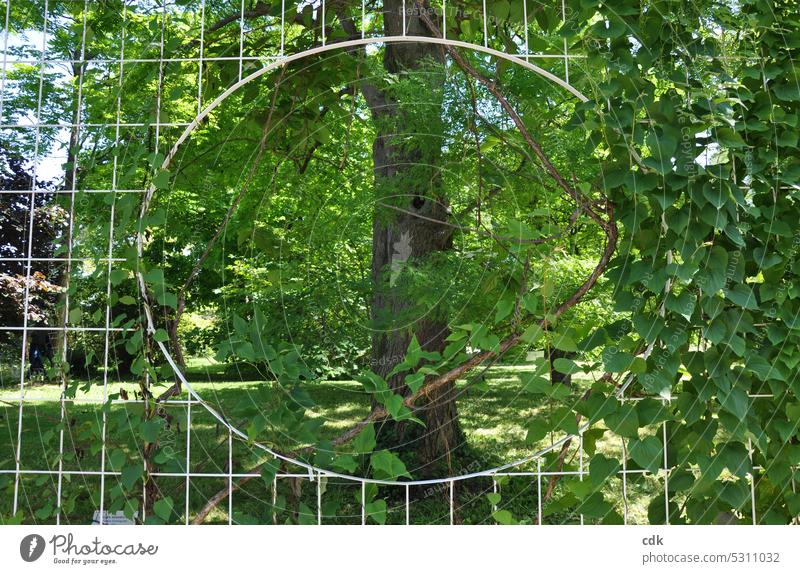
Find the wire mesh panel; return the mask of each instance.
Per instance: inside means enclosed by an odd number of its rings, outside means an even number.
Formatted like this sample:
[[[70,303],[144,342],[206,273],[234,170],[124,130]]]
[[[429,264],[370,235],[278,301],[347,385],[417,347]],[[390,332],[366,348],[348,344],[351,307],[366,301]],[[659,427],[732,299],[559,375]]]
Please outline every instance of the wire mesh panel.
[[[372,326],[348,349],[334,328],[313,326],[318,295],[302,291],[317,278],[341,299],[341,313],[328,319],[362,327],[375,320],[364,302],[369,246],[344,235],[368,238],[374,212],[372,152],[351,143],[371,140],[380,130],[381,110],[397,106],[421,134],[431,127],[425,83],[404,85],[396,69],[382,78],[375,53],[421,49],[443,66],[418,77],[442,76],[438,105],[455,119],[435,147],[444,166],[435,175],[469,211],[462,221],[448,204],[448,226],[481,238],[458,246],[463,261],[442,260],[457,280],[486,286],[480,267],[460,276],[466,258],[481,258],[480,249],[505,250],[484,266],[520,264],[524,284],[537,268],[537,286],[506,286],[508,294],[530,290],[547,303],[557,285],[520,247],[568,234],[494,225],[509,213],[491,211],[493,198],[506,187],[537,185],[525,164],[541,162],[550,175],[565,165],[578,164],[579,147],[560,146],[558,135],[582,103],[591,102],[606,89],[585,70],[586,46],[574,50],[568,27],[576,16],[567,2],[332,2],[5,0],[0,106],[3,154],[0,358],[2,522],[51,523],[453,524],[486,522],[542,524],[650,523],[778,520],[771,498],[757,489],[768,468],[761,435],[728,436],[696,461],[681,445],[686,437],[705,448],[728,431],[695,410],[704,388],[678,394],[643,392],[636,375],[673,368],[657,364],[659,349],[650,337],[624,368],[602,371],[613,363],[572,316],[568,334],[542,354],[537,337],[556,338],[548,313],[532,298],[497,298],[483,313],[512,320],[527,312],[543,316],[537,331],[514,324],[513,341],[530,347],[509,363],[499,339],[472,323],[446,340],[463,344],[464,360],[492,354],[475,372],[458,371],[449,382],[461,401],[476,398],[523,421],[489,431],[483,411],[467,406],[461,418],[470,444],[485,446],[459,460],[439,460],[444,472],[410,471],[385,443],[384,418],[413,434],[410,394],[387,400],[381,377],[355,382],[341,375],[382,368],[364,351]],[[233,308],[281,309],[287,328],[313,335],[284,347],[270,341],[260,309],[243,318]],[[724,416],[742,415],[776,399],[768,384],[762,389],[728,389]],[[307,197],[305,187],[327,185],[351,200],[326,213],[328,198]],[[563,216],[566,231],[582,240],[579,220],[593,209],[576,196],[577,208]],[[297,269],[263,262],[260,254],[280,255],[302,240]],[[526,123],[540,122],[544,145],[555,151],[551,163],[537,143],[514,132]],[[404,276],[403,235],[391,246],[390,285]],[[552,209],[516,196],[514,210],[548,218]],[[410,390],[444,373],[431,368],[404,379]],[[548,114],[526,108],[526,93],[540,89]],[[242,224],[243,213],[261,213],[269,207],[275,222]],[[506,397],[482,385],[511,382],[525,388]],[[725,482],[702,506],[706,478]],[[326,382],[318,388],[283,384],[283,377]],[[789,465],[791,491],[781,495],[795,505],[796,460]],[[690,366],[674,366],[675,382],[693,380]],[[417,435],[398,448],[410,466]],[[491,149],[523,150],[519,165]],[[343,291],[338,265],[357,270]],[[328,394],[337,404],[323,413],[314,403]],[[475,163],[477,185],[457,170]],[[459,158],[453,150],[467,141],[478,144]],[[579,167],[559,184],[568,189],[581,174]],[[336,260],[312,255],[334,245]],[[545,378],[564,375],[574,383],[559,385]],[[648,310],[649,320],[664,316],[664,306]],[[235,261],[226,255],[234,249],[252,256]],[[565,274],[582,277],[587,268],[576,265]],[[481,77],[481,66],[492,66],[495,78]],[[369,165],[365,171],[347,162],[353,157]],[[442,288],[426,285],[421,300]],[[324,423],[338,433],[317,435]],[[508,454],[492,445],[514,443]],[[467,192],[478,185],[477,206]],[[670,297],[670,279],[658,293]],[[315,160],[328,168],[308,172]],[[262,195],[247,190],[255,180]]]

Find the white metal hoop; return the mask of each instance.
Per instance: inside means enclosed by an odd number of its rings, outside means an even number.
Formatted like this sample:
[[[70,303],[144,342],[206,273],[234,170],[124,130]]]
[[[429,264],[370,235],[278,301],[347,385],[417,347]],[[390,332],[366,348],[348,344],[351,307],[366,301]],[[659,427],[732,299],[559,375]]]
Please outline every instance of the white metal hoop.
[[[346,48],[382,43],[399,43],[403,42],[430,43],[462,48],[485,53],[517,64],[551,81],[571,93],[581,102],[587,102],[588,98],[568,82],[520,57],[483,46],[456,40],[417,36],[388,36],[376,38],[363,38],[319,46],[299,53],[279,58],[233,84],[204,108],[186,128],[170,149],[161,166],[162,171],[168,169],[180,147],[203,120],[224,101],[243,86],[277,68],[310,56]],[[472,478],[493,475],[537,459],[583,433],[590,423],[586,422],[580,427],[578,435],[565,435],[547,447],[522,458],[491,469],[450,477],[423,480],[391,481],[349,475],[321,468],[282,454],[258,442],[252,444],[258,448],[276,458],[306,470],[311,481],[317,476],[334,477],[355,482],[395,486],[413,486],[452,483]],[[248,436],[230,423],[198,394],[186,378],[163,342],[155,341],[175,374],[193,398],[233,434],[248,441]],[[155,333],[155,326],[143,274],[138,270],[136,274],[139,285],[146,317],[148,333]],[[140,214],[140,221],[146,214],[156,190],[155,185],[151,183],[145,195]],[[141,231],[137,236],[137,254],[140,259],[143,255],[143,239]]]

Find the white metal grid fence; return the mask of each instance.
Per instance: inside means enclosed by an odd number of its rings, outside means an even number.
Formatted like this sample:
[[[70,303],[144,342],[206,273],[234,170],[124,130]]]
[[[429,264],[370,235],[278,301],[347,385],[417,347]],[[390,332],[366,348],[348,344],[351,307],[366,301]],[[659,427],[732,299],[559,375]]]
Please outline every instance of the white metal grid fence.
[[[2,68],[0,83],[0,130],[30,130],[34,133],[33,183],[30,189],[0,192],[26,196],[30,206],[28,226],[27,254],[3,260],[24,262],[25,282],[23,325],[0,325],[0,330],[20,333],[22,350],[19,360],[19,396],[4,400],[17,403],[18,413],[13,468],[0,468],[0,473],[14,477],[13,514],[23,503],[24,494],[21,482],[24,477],[45,475],[55,482],[57,491],[56,507],[61,508],[62,487],[65,479],[100,478],[99,507],[101,515],[105,507],[106,480],[119,480],[120,472],[106,468],[106,435],[107,411],[102,412],[102,440],[99,470],[64,469],[64,457],[69,427],[63,424],[70,405],[79,404],[105,405],[108,401],[111,334],[125,330],[112,324],[112,308],[105,305],[103,326],[72,326],[65,321],[59,326],[47,327],[28,325],[29,288],[33,264],[42,260],[33,256],[34,202],[36,194],[45,192],[38,184],[41,162],[40,145],[42,129],[113,129],[115,143],[119,143],[122,129],[151,126],[156,132],[155,142],[158,147],[162,128],[182,128],[186,138],[203,115],[224,99],[224,94],[210,103],[204,101],[200,88],[204,65],[222,61],[238,61],[238,81],[230,90],[234,90],[248,80],[245,64],[257,64],[261,72],[293,58],[301,58],[308,54],[286,54],[285,49],[284,16],[297,12],[298,3],[283,2],[281,14],[273,24],[281,27],[281,41],[272,54],[255,56],[245,51],[245,0],[241,1],[239,54],[221,57],[204,57],[205,1],[201,2],[201,20],[199,28],[199,56],[195,58],[165,58],[163,28],[155,40],[159,57],[126,57],[126,24],[131,13],[143,10],[162,10],[162,22],[170,10],[179,10],[180,6],[168,1],[127,1],[123,12],[119,55],[98,56],[92,63],[118,67],[119,89],[113,123],[81,123],[82,113],[76,113],[73,120],[50,123],[41,120],[43,78],[49,66],[86,64],[87,22],[82,21],[82,39],[78,59],[48,57],[50,14],[53,0],[43,0],[43,25],[38,37],[41,57],[35,60],[14,57],[9,49],[19,39],[10,31],[9,22],[12,5],[23,5],[31,10],[39,7],[25,0],[5,0]],[[63,338],[62,359],[66,359],[69,333],[100,333],[104,339],[103,399],[69,398],[63,391],[57,400],[60,406],[59,456],[56,468],[26,468],[21,459],[29,438],[23,434],[24,420],[29,408],[56,399],[35,396],[35,389],[26,384],[26,344],[31,332],[50,331]],[[322,479],[337,479],[351,482],[362,489],[362,524],[367,520],[363,494],[367,484],[374,483],[405,492],[404,512],[406,524],[412,521],[411,488],[441,485],[449,491],[449,522],[453,522],[457,502],[454,493],[457,483],[482,477],[491,479],[494,492],[500,477],[521,477],[536,485],[536,513],[538,524],[543,522],[542,482],[555,475],[583,479],[588,476],[583,445],[583,427],[577,437],[564,436],[546,449],[500,467],[443,479],[394,482],[344,475],[288,459],[300,472],[279,472],[274,480],[301,479],[315,484],[317,496],[316,521],[322,525]],[[163,404],[185,407],[187,413],[185,435],[186,472],[154,472],[153,476],[185,480],[184,520],[190,522],[190,492],[192,481],[210,479],[226,481],[229,490],[227,520],[233,523],[236,480],[256,477],[260,474],[233,472],[233,442],[247,436],[232,426],[197,394],[173,363],[177,375],[191,392],[186,400],[170,399]],[[189,121],[161,121],[160,113],[165,67],[180,62],[194,62],[198,70],[197,117]],[[227,472],[191,472],[192,420],[198,408],[207,410],[227,428]],[[122,114],[122,94],[128,65],[158,65],[155,121],[150,124],[126,120]],[[8,69],[17,65],[33,65],[39,69],[39,87],[35,118],[18,121],[8,118],[3,107]],[[519,53],[505,55],[533,69],[542,70],[529,62],[539,59],[563,59],[564,78],[552,79],[579,95],[569,84],[569,61],[582,56],[569,54],[566,38],[560,53],[534,53],[529,51],[528,4],[525,0],[524,41]],[[111,186],[105,189],[76,189],[74,176],[72,186],[54,193],[71,196],[69,213],[70,237],[75,216],[75,196],[79,193],[116,194],[129,193],[152,195],[154,188],[124,189],[118,187],[117,157],[115,155]],[[543,468],[543,457],[575,437],[577,441],[578,470],[549,471]],[[109,234],[107,256],[96,261],[107,266],[106,296],[110,296],[112,286],[110,277],[115,263],[125,260],[114,256],[115,202],[109,205]],[[647,470],[625,468],[625,441],[621,439],[622,467],[619,471],[623,517],[628,522],[628,481],[631,474],[649,474]],[[663,464],[657,477],[664,485],[666,516],[669,517],[669,477],[667,424],[662,422]],[[370,9],[364,0],[360,30],[363,43],[382,40],[379,31],[370,27]],[[484,0],[483,23],[484,43],[472,48],[492,53],[488,39],[489,13]],[[74,256],[70,243],[65,256],[46,260],[65,263],[69,274],[70,265],[86,259]],[[299,2],[299,6],[312,3],[315,15],[324,18],[326,1]],[[750,478],[752,522],[757,523],[754,481]],[[447,2],[441,1],[442,30],[446,32]],[[82,105],[83,76],[78,77],[78,110]],[[114,404],[138,404],[143,400],[112,399]],[[321,51],[328,43],[323,29],[321,45],[313,50]],[[159,343],[168,360],[172,362],[165,346]],[[77,160],[71,168],[74,175],[79,168]],[[754,400],[770,395],[750,395]],[[58,511],[55,522],[61,523],[62,517]],[[94,0],[82,0],[87,8]],[[269,454],[280,456],[264,447]]]

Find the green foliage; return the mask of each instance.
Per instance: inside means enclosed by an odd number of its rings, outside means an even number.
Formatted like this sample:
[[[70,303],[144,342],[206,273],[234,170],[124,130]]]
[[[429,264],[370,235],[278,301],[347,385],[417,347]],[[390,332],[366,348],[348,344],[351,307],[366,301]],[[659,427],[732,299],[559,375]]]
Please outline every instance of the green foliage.
[[[606,240],[598,228],[555,187],[490,94],[460,74],[396,74],[382,68],[383,46],[359,59],[343,54],[273,72],[236,93],[194,132],[179,164],[160,169],[175,131],[155,126],[194,119],[198,93],[207,102],[240,78],[239,63],[225,58],[239,49],[240,34],[223,24],[204,45],[204,56],[216,60],[200,74],[183,61],[199,56],[197,3],[183,2],[167,17],[128,5],[123,36],[122,2],[50,3],[48,56],[79,63],[63,73],[18,62],[9,66],[3,112],[9,124],[36,115],[44,127],[75,121],[92,127],[123,119],[119,131],[87,128],[66,143],[58,127],[6,131],[0,144],[23,159],[64,149],[64,186],[78,190],[156,188],[154,201],[141,221],[139,193],[76,193],[72,245],[53,231],[53,257],[69,254],[88,262],[68,274],[47,270],[69,301],[42,305],[41,323],[112,327],[120,332],[106,353],[103,340],[84,333],[70,341],[76,355],[49,361],[46,373],[72,397],[81,391],[78,375],[123,372],[134,377],[145,400],[135,411],[102,406],[108,428],[90,422],[69,430],[96,456],[105,432],[108,467],[120,472],[120,482],[109,490],[108,508],[132,514],[148,476],[141,458],[115,438],[132,431],[157,466],[179,465],[166,443],[171,429],[154,400],[172,381],[156,343],[171,345],[169,323],[183,303],[214,318],[207,324],[179,329],[179,342],[193,353],[214,347],[217,360],[276,383],[281,392],[244,424],[251,443],[280,432],[294,438],[306,459],[388,480],[412,477],[401,455],[383,448],[371,423],[338,451],[323,439],[309,388],[317,379],[357,374],[366,394],[397,422],[419,422],[404,399],[475,352],[495,352],[512,336],[527,350],[564,352],[550,365],[540,360],[521,379],[520,391],[541,397],[543,406],[525,425],[531,448],[551,434],[582,434],[590,456],[588,480],[569,483],[547,513],[574,511],[599,521],[617,519],[600,488],[620,470],[621,460],[591,451],[604,432],[625,438],[630,465],[656,474],[669,465],[668,511],[655,492],[650,518],[675,522],[712,522],[724,511],[746,520],[749,479],[757,481],[756,513],[765,521],[786,523],[798,515],[799,499],[790,493],[798,462],[800,299],[797,227],[800,222],[796,6],[745,0],[731,5],[702,1],[683,6],[628,0],[611,3],[568,2],[566,23],[551,5],[528,6],[529,46],[535,52],[568,45],[586,58],[569,75],[590,101],[575,104],[537,75],[491,58],[466,54],[470,63],[500,85],[555,165],[596,206],[608,199],[621,235],[607,272],[583,302],[556,318],[555,311],[591,273]],[[452,249],[387,270],[393,292],[408,302],[388,318],[371,313],[371,301],[385,286],[371,277],[372,229],[376,198],[398,207],[397,193],[431,188],[453,216]],[[379,376],[368,359],[372,328],[409,323],[431,312],[451,325],[442,352],[424,351],[412,330],[404,356]],[[479,4],[467,3],[458,18],[448,19],[448,36],[517,52],[525,13],[518,2],[493,2],[485,39]],[[393,181],[374,182],[370,153],[377,129],[397,121],[396,149],[425,158]],[[366,101],[347,89],[364,70],[403,113],[371,122]],[[317,40],[317,25],[309,7],[288,28],[286,52],[304,50]],[[185,293],[183,287],[252,169],[252,192],[245,195]],[[43,13],[10,3],[9,28],[16,34],[43,29]],[[125,40],[125,57],[150,62],[162,36],[168,71],[147,64],[115,68],[93,63],[118,58]],[[247,50],[264,54],[282,40],[274,26],[249,29]],[[385,523],[390,510],[371,487],[362,503],[370,520]],[[139,309],[138,271],[157,309],[153,333]],[[581,389],[553,383],[558,373],[575,377],[606,375],[602,382]],[[154,521],[178,519],[171,497],[152,500]],[[21,43],[8,49],[22,61],[37,61],[42,47]],[[298,502],[295,522],[315,522],[316,511]],[[230,16],[222,3],[207,7],[207,23]],[[60,511],[51,502],[33,510],[36,519],[47,520]],[[56,197],[50,207],[50,229],[68,204]],[[497,509],[491,517],[503,524],[517,521],[509,509]],[[268,132],[261,164],[254,165],[251,152]],[[279,467],[268,461],[261,474],[270,485]],[[612,395],[625,382],[630,401]],[[86,58],[74,55],[86,37]],[[144,256],[136,255],[137,238],[143,237]],[[62,506],[74,504],[74,494],[66,492]],[[345,35],[329,14],[336,38]],[[380,212],[387,223],[401,216]],[[470,374],[469,386],[486,384]]]

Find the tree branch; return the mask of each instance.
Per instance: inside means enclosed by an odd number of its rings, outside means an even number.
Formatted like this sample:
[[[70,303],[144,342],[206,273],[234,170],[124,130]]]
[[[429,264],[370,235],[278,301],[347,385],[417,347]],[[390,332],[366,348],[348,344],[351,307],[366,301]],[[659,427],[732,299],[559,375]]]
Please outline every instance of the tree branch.
[[[569,184],[545,153],[540,145],[532,136],[519,115],[499,89],[496,83],[491,81],[473,67],[469,63],[459,52],[449,45],[445,45],[445,49],[461,69],[480,83],[497,99],[503,109],[511,118],[528,145],[533,151],[549,175],[555,180],[559,187],[581,207],[604,230],[609,223],[591,208],[591,202]],[[443,37],[437,26],[431,19],[425,7],[421,3],[416,2],[420,17],[435,37],[440,38]]]

